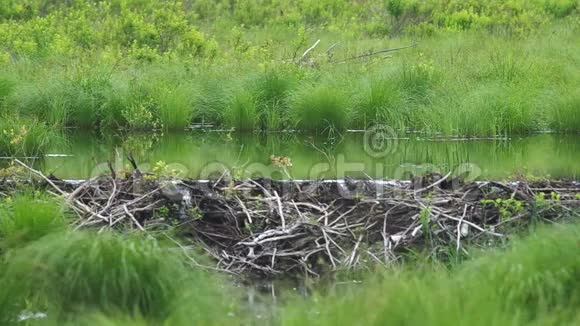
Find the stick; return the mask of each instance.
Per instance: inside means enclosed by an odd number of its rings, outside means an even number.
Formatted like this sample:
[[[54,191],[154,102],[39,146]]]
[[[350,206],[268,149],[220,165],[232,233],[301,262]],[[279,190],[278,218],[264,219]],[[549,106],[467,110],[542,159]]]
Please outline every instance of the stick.
[[[283,212],[282,204],[280,198],[275,190],[274,193],[278,206],[278,211],[281,219],[282,227],[283,231],[286,227],[286,224]]]
[[[307,54],[315,48],[319,44],[321,40],[319,38],[311,47],[306,50],[298,61],[299,62],[300,62],[305,58]]]
[[[417,46],[417,43],[413,43],[412,45],[394,48],[386,49],[374,52],[364,54],[349,58],[341,60],[330,62],[333,63],[341,63],[346,62],[352,60],[358,59],[371,56],[378,54],[396,51],[413,47],[413,48]]]
[[[463,214],[459,221],[457,225],[457,232],[456,247],[456,251],[459,252],[460,248],[461,229],[461,225],[466,215],[468,205],[465,205],[464,208]]]
[[[127,205],[124,205],[122,206],[125,212],[137,226],[141,231],[145,231],[145,230],[134,216],[132,213],[130,213],[127,207]]]
[[[69,194],[61,189],[49,179],[40,172],[28,166],[19,160],[15,158],[15,162],[22,166],[34,174],[40,177],[44,180],[62,195],[70,202],[75,204],[84,210],[84,211],[92,216],[96,216],[108,222],[108,218],[101,215],[92,211],[91,208],[77,200],[69,200],[70,194]]]

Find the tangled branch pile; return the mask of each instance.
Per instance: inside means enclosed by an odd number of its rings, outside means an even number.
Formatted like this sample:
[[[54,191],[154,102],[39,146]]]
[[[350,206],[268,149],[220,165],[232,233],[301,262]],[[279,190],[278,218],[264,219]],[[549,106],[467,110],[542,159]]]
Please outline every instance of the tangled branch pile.
[[[489,245],[490,241],[505,239],[509,233],[536,220],[554,221],[567,216],[580,216],[580,183],[574,181],[498,182],[481,182],[465,183],[448,175],[429,175],[405,181],[352,180],[304,181],[258,179],[233,181],[223,178],[213,181],[177,180],[142,175],[138,170],[124,176],[104,176],[74,184],[47,178],[37,171],[27,168],[64,196],[79,216],[77,227],[89,227],[152,230],[162,225],[175,225],[186,240],[201,246],[217,261],[217,268],[233,273],[251,275],[269,275],[299,273],[318,275],[329,270],[360,267],[372,262],[387,264],[399,258],[402,252],[412,247],[429,248],[434,255],[466,251],[466,245]]]

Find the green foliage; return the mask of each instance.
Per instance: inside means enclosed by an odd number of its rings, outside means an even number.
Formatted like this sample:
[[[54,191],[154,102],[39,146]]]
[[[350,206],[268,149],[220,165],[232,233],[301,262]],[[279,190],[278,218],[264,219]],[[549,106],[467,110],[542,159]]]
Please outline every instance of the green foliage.
[[[0,156],[16,156],[14,157],[42,155],[53,145],[61,141],[57,132],[35,119],[31,119],[14,116],[4,116],[0,114]]]
[[[293,96],[290,106],[290,115],[295,122],[298,129],[305,130],[327,132],[333,130],[340,130],[345,129],[348,123],[350,111],[348,99],[343,90],[335,86],[327,85],[321,85],[319,86],[309,86],[299,89]]]
[[[43,238],[23,248],[12,251],[6,260],[0,280],[2,287],[0,294],[1,309],[0,320],[5,323],[12,321],[16,312],[29,306],[33,309],[47,309],[52,318],[58,319],[86,310],[142,316],[152,321],[169,319],[172,313],[178,313],[180,304],[188,303],[190,322],[203,323],[224,319],[223,313],[231,308],[206,274],[199,270],[187,268],[183,263],[183,257],[162,247],[155,240],[107,233],[76,232],[72,233],[58,233]]]
[[[240,129],[278,130],[294,128],[318,130],[354,128],[361,129],[378,124],[387,124],[395,128],[456,135],[489,136],[526,133],[550,128],[555,131],[574,132],[579,130],[578,105],[578,43],[576,39],[579,29],[577,2],[572,0],[448,1],[432,0],[346,1],[323,1],[301,0],[291,2],[258,0],[228,1],[79,0],[71,1],[10,0],[2,3],[0,10],[0,110],[44,122],[51,127],[71,127],[87,129],[184,129],[193,122]],[[383,49],[409,44],[416,40],[419,48],[390,53],[392,58],[377,55],[335,64],[331,62]],[[298,63],[288,59],[298,59],[319,37],[322,42]]]
[[[225,126],[241,131],[254,130],[257,126],[259,122],[259,115],[257,111],[257,104],[255,96],[247,88],[240,88],[235,90],[229,102],[223,110],[222,117]]]
[[[34,0],[30,0],[28,4],[11,5],[13,9],[3,9],[8,12],[0,16],[0,41],[10,53],[20,55],[45,56],[49,54],[71,55],[83,50],[104,49],[114,55],[127,53],[135,59],[149,61],[167,56],[182,55],[190,57],[213,57],[217,50],[216,42],[201,32],[192,23],[196,15],[179,2],[169,1],[136,1],[120,2],[115,5],[106,2],[78,1],[50,5]],[[15,17],[9,14],[16,14],[20,19],[13,20],[9,19],[2,21],[2,17]]]
[[[366,129],[378,122],[402,129],[408,124],[404,106],[402,90],[396,86],[388,76],[380,77],[372,77],[367,80],[361,81],[354,95],[353,117],[349,124],[352,128],[361,129]]]
[[[41,238],[46,235],[66,229],[66,221],[63,215],[63,209],[61,204],[52,198],[50,198],[45,194],[26,192],[12,197],[8,197],[0,201],[0,250],[21,247]]]
[[[156,129],[160,127],[159,120],[154,116],[153,109],[153,102],[151,100],[143,102],[137,102],[130,105],[122,111],[122,115],[125,121],[127,121],[127,125],[130,129],[137,130]]]
[[[500,220],[504,220],[514,216],[524,211],[523,203],[520,201],[513,198],[506,199],[498,198],[494,200],[490,199],[486,199],[482,200],[482,204],[490,204],[497,209],[500,215]]]
[[[260,115],[260,123],[259,127],[262,129],[271,130],[284,129],[286,120],[288,116],[288,98],[296,83],[295,78],[292,74],[288,73],[278,72],[266,72],[258,76],[254,82],[255,83],[254,90],[256,98],[258,114]]]
[[[4,100],[12,91],[14,86],[14,82],[11,80],[7,78],[0,76],[0,106],[2,105]]]
[[[577,243],[580,232],[579,225],[562,225],[536,231],[525,239],[516,241],[509,249],[487,254],[461,264],[450,271],[431,265],[413,269],[395,268],[364,282],[361,286],[346,289],[327,296],[316,296],[305,302],[292,302],[282,313],[282,325],[305,325],[309,324],[326,325],[346,324],[375,325],[397,324],[420,325],[458,325],[467,324],[486,325],[493,324],[526,325],[533,324],[542,325],[575,324],[580,318],[575,308],[580,302],[580,283],[577,273],[580,266]]]
[[[556,130],[567,131],[572,131],[576,132],[580,131],[580,94],[570,89],[566,89],[561,94],[557,94],[555,102],[553,107],[554,113],[551,123],[551,127]]]
[[[157,115],[159,118],[160,123],[164,129],[180,129],[182,130],[190,125],[193,119],[194,113],[193,100],[190,89],[191,85],[180,85],[176,86],[170,85],[158,85],[154,91],[154,96],[157,103]]]

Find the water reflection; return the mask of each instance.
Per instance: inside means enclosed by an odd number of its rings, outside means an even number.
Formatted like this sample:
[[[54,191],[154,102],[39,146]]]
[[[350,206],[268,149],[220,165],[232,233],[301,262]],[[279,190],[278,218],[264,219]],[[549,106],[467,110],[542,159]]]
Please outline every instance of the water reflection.
[[[230,169],[236,177],[261,176],[279,178],[333,178],[337,177],[406,178],[412,174],[428,171],[443,172],[469,170],[472,177],[502,179],[519,173],[536,176],[568,177],[575,178],[580,173],[580,136],[542,134],[504,140],[438,141],[414,136],[398,139],[386,139],[391,149],[383,155],[374,155],[364,145],[366,140],[362,133],[348,133],[334,139],[294,133],[243,134],[210,132],[190,132],[158,135],[140,134],[117,135],[106,137],[78,133],[69,135],[66,143],[52,149],[50,153],[73,154],[73,157],[48,157],[36,163],[43,170],[61,178],[87,178],[106,169],[107,160],[111,161],[118,170],[124,168],[126,155],[131,152],[144,170],[151,170],[159,161],[163,161],[169,168],[180,171],[189,178],[204,178],[221,174],[219,169]],[[291,166],[283,167],[272,163],[271,155],[290,158]]]

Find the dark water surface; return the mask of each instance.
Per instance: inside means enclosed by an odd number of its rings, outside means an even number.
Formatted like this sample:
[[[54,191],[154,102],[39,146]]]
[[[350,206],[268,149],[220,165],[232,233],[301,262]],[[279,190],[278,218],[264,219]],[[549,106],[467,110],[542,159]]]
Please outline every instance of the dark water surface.
[[[437,140],[411,134],[398,139],[386,139],[363,133],[348,133],[332,138],[291,133],[246,134],[219,132],[184,132],[160,134],[134,134],[105,137],[79,133],[69,134],[67,142],[50,150],[51,154],[70,154],[70,157],[46,157],[36,162],[37,167],[60,178],[73,179],[84,179],[108,170],[105,162],[109,159],[117,169],[125,168],[127,154],[132,153],[143,170],[152,170],[156,165],[192,178],[206,179],[220,174],[223,169],[229,169],[235,177],[260,176],[278,178],[292,177],[298,179],[357,177],[384,178],[409,178],[409,175],[432,171],[461,173],[466,171],[472,178],[487,179],[501,179],[520,174],[531,176],[576,178],[580,173],[580,136],[574,135],[541,134],[505,139],[459,140]],[[285,169],[272,163],[271,155],[288,158],[292,164]]]

